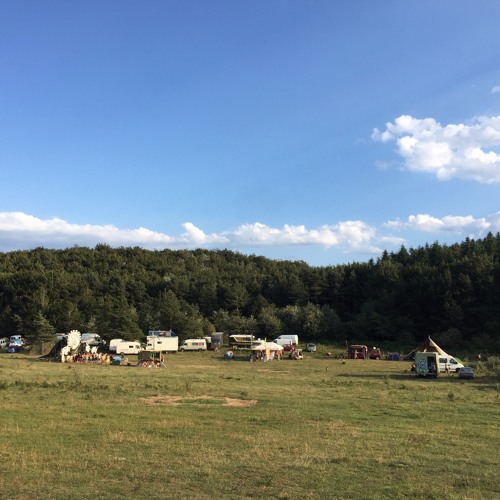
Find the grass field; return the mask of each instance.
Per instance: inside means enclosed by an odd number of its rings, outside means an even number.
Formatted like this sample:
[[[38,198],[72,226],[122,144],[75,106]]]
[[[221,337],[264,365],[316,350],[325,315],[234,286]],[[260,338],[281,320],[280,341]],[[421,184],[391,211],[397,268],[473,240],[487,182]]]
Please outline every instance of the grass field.
[[[1,433],[0,438],[0,497],[15,499],[119,498],[232,499],[246,498],[313,499],[353,498],[482,499],[500,498],[499,463],[500,387],[497,374],[479,368],[476,380],[460,381],[456,375],[427,380],[411,377],[409,363],[365,360],[337,360],[319,353],[305,355],[302,361],[283,360],[266,363],[224,359],[221,353],[203,352],[168,355],[165,369],[51,363],[20,354],[0,354]]]

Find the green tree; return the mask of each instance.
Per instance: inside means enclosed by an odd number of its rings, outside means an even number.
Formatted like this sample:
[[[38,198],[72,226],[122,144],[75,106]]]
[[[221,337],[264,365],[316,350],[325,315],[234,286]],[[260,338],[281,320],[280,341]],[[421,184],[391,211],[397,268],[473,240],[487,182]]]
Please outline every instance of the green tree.
[[[35,339],[40,341],[47,342],[54,340],[54,335],[56,331],[55,327],[39,312],[36,316],[33,323],[34,325],[34,335]]]

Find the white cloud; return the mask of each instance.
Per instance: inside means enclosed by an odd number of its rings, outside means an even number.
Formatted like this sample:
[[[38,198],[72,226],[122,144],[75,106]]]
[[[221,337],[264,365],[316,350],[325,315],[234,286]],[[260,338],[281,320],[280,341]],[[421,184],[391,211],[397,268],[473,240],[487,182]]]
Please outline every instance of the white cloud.
[[[493,93],[500,93],[500,86],[494,86],[491,91]]]
[[[410,171],[431,173],[441,180],[448,180],[454,178],[473,180],[483,183],[489,183],[500,182],[500,155],[493,150],[500,146],[500,116],[492,117],[484,116],[476,117],[470,125],[460,124],[450,124],[443,126],[432,118],[419,119],[403,114],[392,122],[387,123],[384,132],[375,128],[371,136],[375,140],[386,143],[393,141],[396,143],[396,151],[403,158],[405,167]]]
[[[42,219],[19,212],[0,212],[0,251],[33,248],[39,246],[50,248],[63,248],[76,245],[83,246],[94,246],[100,243],[105,243],[114,246],[139,246],[149,249],[175,248],[256,247],[295,245],[337,247],[359,251],[376,252],[380,250],[371,245],[376,236],[376,230],[361,221],[347,221],[332,225],[325,225],[315,229],[308,229],[302,225],[295,226],[287,224],[280,228],[270,227],[262,223],[244,224],[233,230],[208,234],[190,222],[183,223],[184,232],[179,237],[171,236],[144,228],[132,229],[122,229],[109,225],[82,225],[72,224],[58,218]]]
[[[388,221],[378,228],[369,225],[362,221],[346,221],[310,229],[303,225],[291,225],[287,224],[282,227],[271,227],[262,223],[243,224],[235,229],[216,233],[208,234],[190,222],[183,223],[184,232],[178,236],[172,236],[144,228],[130,229],[122,229],[109,225],[71,224],[59,218],[42,219],[19,212],[0,212],[0,251],[6,251],[34,248],[40,246],[47,248],[65,248],[77,245],[92,247],[100,243],[108,244],[113,247],[128,246],[137,246],[147,249],[161,249],[228,248],[240,251],[245,248],[273,248],[291,246],[334,248],[344,254],[354,253],[358,254],[375,255],[380,254],[384,249],[391,250],[407,244],[406,238],[389,233],[401,231],[420,233],[433,233],[438,235],[463,237],[467,236],[478,237],[484,236],[488,231],[495,233],[500,231],[500,212],[484,218],[477,219],[471,216],[450,215],[440,218],[427,214],[410,215],[406,221],[396,220]]]
[[[458,235],[468,235],[481,236],[490,231],[494,233],[500,231],[500,211],[488,217],[477,219],[471,216],[446,216],[442,218],[437,218],[427,214],[410,215],[406,222],[396,220],[387,222],[384,226],[395,230],[403,230],[407,229],[421,232],[432,233],[452,233]]]

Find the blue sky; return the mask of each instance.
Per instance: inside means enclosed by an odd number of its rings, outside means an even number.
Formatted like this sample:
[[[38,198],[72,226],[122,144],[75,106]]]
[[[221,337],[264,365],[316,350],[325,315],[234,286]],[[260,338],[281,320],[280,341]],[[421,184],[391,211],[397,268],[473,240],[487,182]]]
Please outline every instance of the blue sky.
[[[314,265],[333,265],[377,258],[383,250],[395,251],[438,241],[443,244],[500,232],[500,3],[490,0],[377,1],[285,0],[247,1],[175,0],[113,1],[5,0],[0,5],[0,251],[97,245],[140,246],[148,249],[221,248],[278,259],[302,260]]]

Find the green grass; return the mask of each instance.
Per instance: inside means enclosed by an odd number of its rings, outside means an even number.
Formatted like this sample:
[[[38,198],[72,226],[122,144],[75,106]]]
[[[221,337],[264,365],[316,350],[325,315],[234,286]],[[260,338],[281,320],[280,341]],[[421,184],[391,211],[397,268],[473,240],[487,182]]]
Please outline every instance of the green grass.
[[[500,497],[498,448],[499,442],[500,391],[497,376],[485,370],[473,381],[460,381],[457,376],[441,376],[435,380],[417,379],[410,375],[408,362],[331,359],[319,353],[305,355],[304,361],[281,360],[270,363],[224,360],[221,353],[182,353],[167,356],[165,370],[115,366],[71,365],[39,361],[31,356],[0,354],[0,413],[3,431],[0,435],[0,497],[5,498],[144,498],[206,499],[273,498],[283,499],[366,498],[475,499]]]

